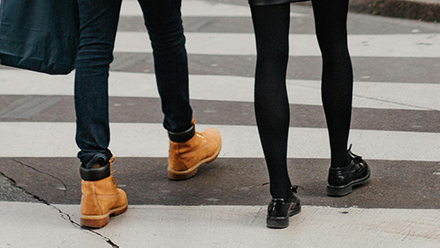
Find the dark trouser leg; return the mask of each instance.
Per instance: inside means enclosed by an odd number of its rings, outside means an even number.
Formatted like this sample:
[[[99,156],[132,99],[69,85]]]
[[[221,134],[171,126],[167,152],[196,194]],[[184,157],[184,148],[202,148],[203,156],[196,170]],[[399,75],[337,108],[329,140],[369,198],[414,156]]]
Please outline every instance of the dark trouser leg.
[[[192,110],[189,102],[188,73],[187,56],[180,9],[181,7],[181,0],[138,0],[141,6],[144,14],[145,24],[149,32],[151,42],[153,49],[155,68],[158,88],[162,103],[162,110],[165,116],[164,121],[164,128],[171,132],[180,132],[188,130],[191,126],[192,114]]]
[[[84,167],[88,168],[95,163],[106,163],[112,155],[108,148],[110,138],[108,108],[108,77],[109,65],[113,59],[112,55],[120,10],[121,0],[78,0],[80,16],[80,39],[75,78],[75,107],[77,119],[77,127],[76,140],[77,144],[80,149],[78,156]]]

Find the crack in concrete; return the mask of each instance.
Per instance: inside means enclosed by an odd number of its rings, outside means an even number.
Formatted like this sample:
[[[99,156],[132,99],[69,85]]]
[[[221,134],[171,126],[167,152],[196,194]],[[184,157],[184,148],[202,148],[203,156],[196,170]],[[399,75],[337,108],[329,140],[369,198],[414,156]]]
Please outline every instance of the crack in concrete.
[[[22,165],[35,171],[49,176],[57,180],[62,183],[62,186],[63,184],[65,190],[64,191],[64,196],[66,196],[67,192],[67,185],[59,178],[50,174],[39,170],[27,164],[16,159],[13,159],[13,161]]]
[[[21,190],[25,193],[31,196],[40,202],[54,209],[59,212],[60,216],[64,219],[70,222],[73,226],[82,230],[87,231],[95,235],[104,240],[113,248],[119,248],[119,246],[113,242],[110,238],[108,238],[101,234],[93,230],[83,226],[73,220],[70,214],[64,212],[60,209],[55,206],[51,205],[49,202],[42,198],[28,191],[24,188],[20,186],[17,185],[16,181],[12,178],[6,175],[2,172],[0,170],[0,175],[8,179],[13,187],[15,187]],[[16,161],[20,164],[22,162]],[[47,173],[41,172],[45,174]]]

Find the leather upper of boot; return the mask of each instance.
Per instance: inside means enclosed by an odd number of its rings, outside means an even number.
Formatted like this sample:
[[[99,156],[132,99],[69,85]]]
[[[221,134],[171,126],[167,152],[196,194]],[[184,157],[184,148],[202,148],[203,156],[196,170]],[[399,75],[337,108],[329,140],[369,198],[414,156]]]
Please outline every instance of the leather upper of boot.
[[[192,138],[185,142],[174,142],[170,140],[170,147],[168,161],[169,166],[172,170],[181,171],[187,170],[202,160],[211,156],[216,152],[221,144],[221,137],[219,131],[213,128],[209,128],[200,133],[196,132]]]
[[[127,198],[125,192],[122,190],[117,188],[117,184],[115,183],[115,179],[111,176],[97,181],[88,181],[82,180],[82,190],[81,209],[81,213],[87,215],[101,215],[107,213],[111,209],[119,207],[125,205],[127,202]]]

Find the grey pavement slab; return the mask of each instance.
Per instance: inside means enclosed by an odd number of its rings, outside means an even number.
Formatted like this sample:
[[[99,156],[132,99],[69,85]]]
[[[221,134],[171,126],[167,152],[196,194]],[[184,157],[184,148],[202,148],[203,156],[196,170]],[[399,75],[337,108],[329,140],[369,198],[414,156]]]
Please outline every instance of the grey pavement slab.
[[[67,213],[62,212],[59,208],[40,203],[26,203],[0,202],[0,217],[1,221],[0,228],[0,246],[6,248],[39,247],[111,247],[105,238],[90,231],[82,229],[73,221],[71,221],[71,216]]]
[[[125,214],[112,218],[109,224],[102,229],[88,230],[79,228],[79,207],[75,205],[47,205],[35,203],[10,203],[0,202],[0,217],[2,221],[0,228],[1,242],[7,247],[175,247],[324,247],[334,248],[357,247],[420,247],[433,248],[438,246],[440,239],[440,210],[367,209],[353,208],[303,207],[301,213],[291,218],[289,227],[281,230],[269,229],[265,227],[265,218],[266,206],[141,206],[131,205]]]

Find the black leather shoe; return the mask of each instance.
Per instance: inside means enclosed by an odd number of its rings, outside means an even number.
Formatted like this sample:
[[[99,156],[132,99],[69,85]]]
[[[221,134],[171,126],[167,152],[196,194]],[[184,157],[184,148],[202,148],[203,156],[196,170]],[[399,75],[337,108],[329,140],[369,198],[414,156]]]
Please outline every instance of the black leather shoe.
[[[370,170],[366,162],[362,158],[361,156],[356,155],[351,152],[351,146],[348,150],[348,155],[352,158],[351,162],[348,166],[344,167],[334,168],[330,168],[329,172],[327,190],[327,195],[332,196],[343,196],[347,195],[352,192],[354,186],[359,185],[365,183],[369,179],[370,175]]]
[[[289,223],[289,217],[298,214],[301,210],[300,200],[296,197],[294,193],[297,193],[297,186],[292,186],[291,191],[292,189],[292,195],[288,199],[278,198],[273,198],[268,206],[267,221],[267,227],[272,228],[284,228],[288,227]]]

